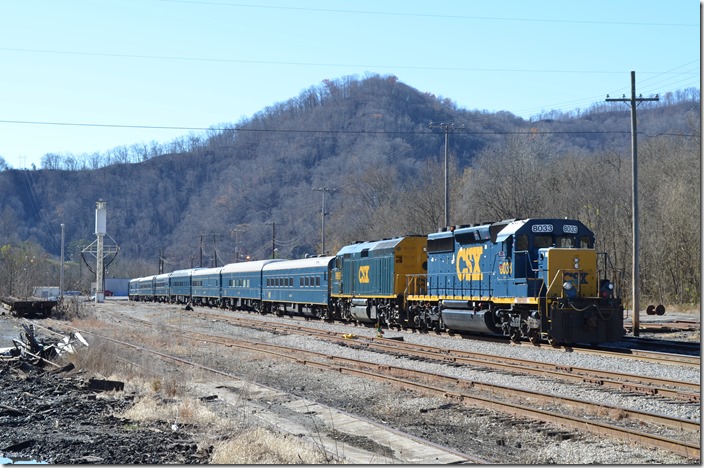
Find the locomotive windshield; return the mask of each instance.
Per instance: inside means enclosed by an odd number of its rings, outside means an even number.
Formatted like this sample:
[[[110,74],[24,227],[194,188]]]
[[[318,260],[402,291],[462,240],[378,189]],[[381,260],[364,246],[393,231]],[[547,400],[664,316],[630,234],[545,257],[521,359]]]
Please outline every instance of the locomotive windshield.
[[[567,248],[590,248],[592,247],[589,236],[580,236],[564,235],[557,237],[556,247]]]
[[[564,235],[554,236],[550,234],[542,234],[533,236],[533,247],[537,249],[550,247],[567,248],[593,248],[593,243],[590,236],[584,235],[580,236],[570,235]],[[516,246],[517,250],[528,250],[528,235],[519,235]]]

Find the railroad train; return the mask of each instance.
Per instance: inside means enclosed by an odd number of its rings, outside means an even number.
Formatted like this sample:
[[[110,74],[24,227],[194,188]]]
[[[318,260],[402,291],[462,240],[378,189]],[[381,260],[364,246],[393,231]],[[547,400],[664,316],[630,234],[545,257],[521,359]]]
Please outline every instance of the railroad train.
[[[456,226],[423,236],[415,235],[361,242],[345,246],[332,256],[319,256],[294,260],[272,259],[233,263],[214,268],[195,268],[133,279],[129,282],[129,300],[152,301],[250,311],[265,314],[292,315],[396,328],[505,335],[515,342],[525,338],[535,344],[546,341],[552,345],[582,343],[595,344],[620,340],[624,334],[623,305],[607,275],[606,254],[597,254],[594,234],[581,221],[568,219],[511,219],[498,222]]]

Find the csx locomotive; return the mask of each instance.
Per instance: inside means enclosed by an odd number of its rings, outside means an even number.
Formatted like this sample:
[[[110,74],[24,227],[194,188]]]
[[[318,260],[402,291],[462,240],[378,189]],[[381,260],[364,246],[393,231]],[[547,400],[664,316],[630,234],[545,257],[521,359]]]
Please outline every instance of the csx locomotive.
[[[471,226],[460,226],[423,236],[406,236],[345,246],[336,255],[293,260],[272,259],[230,264],[216,268],[195,268],[130,280],[129,295],[130,300],[181,303],[282,315],[293,315],[380,325],[390,327],[506,335],[515,341],[526,338],[535,343],[545,340],[552,344],[617,342],[624,334],[622,303],[604,269],[600,269],[593,233],[579,221],[566,219],[513,219]]]

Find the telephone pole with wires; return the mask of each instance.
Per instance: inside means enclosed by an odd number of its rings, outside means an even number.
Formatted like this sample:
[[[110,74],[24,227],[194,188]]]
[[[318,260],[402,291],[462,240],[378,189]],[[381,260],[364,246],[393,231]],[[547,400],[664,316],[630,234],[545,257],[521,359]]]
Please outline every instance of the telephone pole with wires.
[[[448,155],[448,151],[449,133],[457,128],[464,128],[464,124],[458,126],[453,123],[439,123],[435,124],[431,121],[429,125],[429,129],[442,129],[445,133],[444,156],[444,194],[445,198],[444,203],[444,222],[446,227],[450,227],[450,206],[449,193],[450,189],[449,182]]]
[[[645,101],[659,101],[659,96],[657,95],[653,98],[636,97],[636,84],[635,71],[631,71],[631,98],[626,98],[625,93],[622,98],[610,98],[608,94],[606,97],[606,102],[624,102],[630,105],[631,113],[632,168],[632,235],[633,239],[632,246],[632,269],[633,319],[633,332],[634,336],[639,336],[639,314],[640,310],[639,275],[639,240],[638,217],[638,185],[637,148],[637,127],[636,108],[639,103]]]
[[[322,192],[322,199],[321,222],[321,255],[325,255],[325,216],[327,215],[326,211],[325,194],[327,192],[332,193],[338,191],[335,188],[321,187],[318,188],[313,188],[314,191],[318,191]]]
[[[276,233],[276,223],[274,222],[265,222],[264,224],[273,226],[272,227],[272,259],[276,259],[276,250],[277,252],[276,245],[276,239],[275,241]]]

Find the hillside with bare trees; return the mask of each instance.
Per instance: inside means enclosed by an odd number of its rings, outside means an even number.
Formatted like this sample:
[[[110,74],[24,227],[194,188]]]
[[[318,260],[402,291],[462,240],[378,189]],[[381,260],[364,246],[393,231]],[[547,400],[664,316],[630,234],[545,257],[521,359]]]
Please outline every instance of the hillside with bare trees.
[[[106,276],[133,277],[188,267],[220,265],[248,258],[297,258],[321,252],[321,200],[326,194],[326,252],[331,252],[352,241],[435,231],[444,225],[444,133],[430,122],[456,125],[449,136],[451,224],[467,224],[518,217],[573,217],[582,220],[597,234],[599,250],[606,250],[629,282],[631,260],[631,160],[629,108],[623,104],[602,102],[572,113],[546,113],[528,121],[507,112],[494,113],[458,108],[451,100],[418,91],[389,76],[372,75],[362,79],[351,77],[322,83],[285,102],[273,104],[246,120],[215,127],[201,135],[189,135],[163,146],[133,145],[94,155],[46,155],[39,170],[15,170],[0,163],[0,295],[21,295],[28,283],[56,283],[61,223],[66,230],[67,289],[86,289],[92,276],[81,260],[80,251],[94,240],[95,201],[107,200],[107,232],[122,249]],[[699,303],[701,183],[700,91],[692,89],[664,94],[661,100],[638,107],[642,295],[662,303]]]

